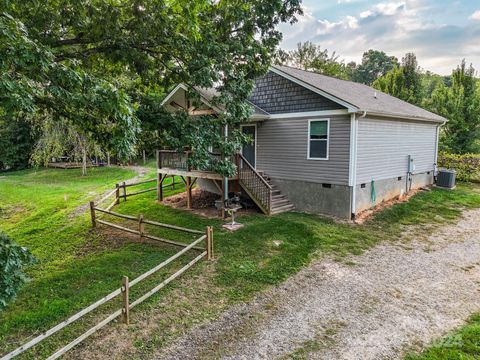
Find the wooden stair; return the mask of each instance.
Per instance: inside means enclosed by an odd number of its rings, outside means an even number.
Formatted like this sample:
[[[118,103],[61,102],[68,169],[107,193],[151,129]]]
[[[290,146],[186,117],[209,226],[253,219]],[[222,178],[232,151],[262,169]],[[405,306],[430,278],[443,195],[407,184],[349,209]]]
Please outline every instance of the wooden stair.
[[[264,173],[265,172],[258,171],[245,159],[242,154],[237,154],[238,179],[240,185],[248,195],[265,214],[270,215],[278,214],[283,212],[292,210],[294,208],[286,196],[282,194],[278,186],[273,183],[269,176]]]
[[[259,171],[259,173],[266,181],[271,186],[272,190],[272,200],[270,208],[270,215],[278,214],[284,212],[290,211],[294,209],[294,205],[290,202],[286,195],[282,194],[281,191],[275,183],[272,180],[269,176],[262,171]]]

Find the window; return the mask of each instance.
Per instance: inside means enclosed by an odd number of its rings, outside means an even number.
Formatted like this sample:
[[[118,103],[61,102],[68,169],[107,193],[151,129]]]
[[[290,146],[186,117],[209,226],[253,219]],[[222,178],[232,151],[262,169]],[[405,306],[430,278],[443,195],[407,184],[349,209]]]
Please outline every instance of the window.
[[[329,119],[323,120],[309,120],[308,139],[308,159],[326,160],[328,159],[329,145]]]

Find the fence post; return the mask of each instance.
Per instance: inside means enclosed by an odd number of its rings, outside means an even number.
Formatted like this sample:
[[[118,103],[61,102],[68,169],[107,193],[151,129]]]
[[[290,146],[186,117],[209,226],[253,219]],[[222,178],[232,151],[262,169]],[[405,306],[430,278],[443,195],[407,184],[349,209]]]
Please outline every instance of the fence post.
[[[211,253],[211,260],[214,260],[214,241],[213,230],[213,226],[209,226],[210,232],[210,237]]]
[[[116,198],[116,204],[119,204],[120,192],[119,184],[118,183],[114,186],[116,186],[116,190],[115,194]]]
[[[123,276],[122,287],[122,296],[123,304],[122,311],[123,323],[127,325],[129,325],[129,280],[127,276]]]
[[[140,236],[142,239],[144,235],[145,225],[143,221],[144,220],[144,216],[145,215],[141,214],[139,216],[139,230]]]
[[[126,182],[124,182],[126,181],[122,182],[123,191],[124,195],[123,194],[124,201],[127,201],[127,191]]]
[[[213,261],[212,260],[214,259],[213,252],[213,230],[211,226],[207,226],[206,229],[206,244],[207,256],[207,260]]]
[[[95,209],[95,205],[93,201],[90,201],[90,209],[91,215],[92,227],[96,227],[96,218]]]

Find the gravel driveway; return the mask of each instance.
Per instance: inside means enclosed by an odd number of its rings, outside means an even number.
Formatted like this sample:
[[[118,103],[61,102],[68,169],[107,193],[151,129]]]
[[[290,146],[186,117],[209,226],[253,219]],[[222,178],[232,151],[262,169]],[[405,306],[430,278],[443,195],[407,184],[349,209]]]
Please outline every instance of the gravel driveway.
[[[427,238],[412,242],[380,245],[359,256],[351,256],[349,265],[328,260],[318,261],[280,285],[259,296],[249,303],[233,307],[217,320],[192,329],[188,334],[153,357],[159,359],[201,359],[206,358],[243,359],[266,359],[287,358],[293,354],[299,354],[312,359],[394,359],[401,358],[407,350],[416,350],[461,324],[472,313],[480,310],[480,210],[472,210],[465,213],[458,224],[445,226]]]

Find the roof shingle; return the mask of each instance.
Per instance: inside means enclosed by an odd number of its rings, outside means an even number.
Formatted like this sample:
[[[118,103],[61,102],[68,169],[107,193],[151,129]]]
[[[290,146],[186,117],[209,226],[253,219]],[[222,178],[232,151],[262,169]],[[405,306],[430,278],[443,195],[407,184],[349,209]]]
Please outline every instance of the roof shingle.
[[[282,73],[301,81],[317,89],[327,93],[354,106],[361,112],[365,111],[368,113],[397,117],[415,118],[416,119],[443,122],[448,120],[445,118],[382,92],[366,85],[350,81],[342,80],[327,76],[286,66],[273,66],[272,70],[282,75]]]

